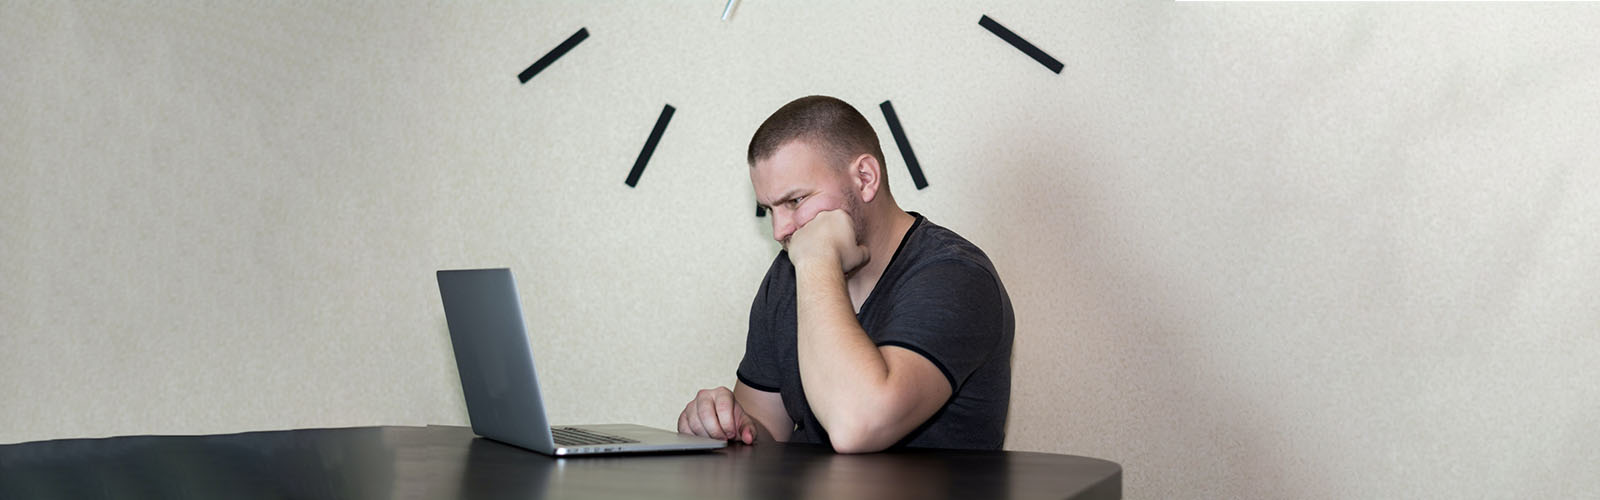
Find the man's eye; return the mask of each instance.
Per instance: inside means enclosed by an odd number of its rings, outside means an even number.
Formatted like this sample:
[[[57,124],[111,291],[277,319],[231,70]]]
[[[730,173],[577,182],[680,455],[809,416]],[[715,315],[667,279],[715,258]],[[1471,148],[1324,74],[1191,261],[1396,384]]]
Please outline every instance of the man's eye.
[[[790,200],[786,203],[792,208],[797,207],[805,197],[799,197]]]

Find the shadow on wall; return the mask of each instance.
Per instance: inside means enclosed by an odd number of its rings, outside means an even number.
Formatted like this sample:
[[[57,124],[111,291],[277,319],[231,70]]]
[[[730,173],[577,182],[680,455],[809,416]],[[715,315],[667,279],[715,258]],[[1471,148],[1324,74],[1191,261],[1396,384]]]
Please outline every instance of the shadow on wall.
[[[1262,435],[1270,421],[1207,367],[1205,338],[1199,328],[1204,301],[1182,296],[1173,276],[1163,270],[1148,235],[1165,221],[1141,204],[1143,187],[1129,169],[1153,168],[1136,158],[1120,158],[1074,131],[1088,128],[1063,121],[1029,128],[992,132],[983,149],[992,161],[977,194],[993,203],[985,217],[994,236],[986,250],[999,268],[1015,306],[1017,324],[1007,448],[1087,455],[1122,463],[1128,489],[1162,497],[1163,490],[1183,484],[1185,496],[1208,497],[1227,493],[1230,479],[1245,477],[1264,482],[1250,489],[1276,492],[1309,491],[1305,485],[1274,484],[1276,464],[1289,457],[1272,457]]]

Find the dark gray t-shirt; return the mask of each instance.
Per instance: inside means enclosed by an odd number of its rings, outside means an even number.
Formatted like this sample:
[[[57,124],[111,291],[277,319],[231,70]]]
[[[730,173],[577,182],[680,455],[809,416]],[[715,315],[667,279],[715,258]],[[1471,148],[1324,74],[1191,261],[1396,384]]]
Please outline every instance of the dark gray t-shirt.
[[[1014,319],[1009,297],[986,254],[964,238],[913,213],[916,219],[856,318],[876,345],[902,347],[922,355],[940,369],[952,387],[952,397],[936,414],[894,446],[939,448],[998,449],[1002,446],[1009,399]],[[785,251],[774,260],[752,305],[746,351],[737,373],[739,380],[755,390],[779,393],[795,426],[790,441],[829,444],[826,432],[812,413],[803,391],[797,357],[796,287],[794,269]]]

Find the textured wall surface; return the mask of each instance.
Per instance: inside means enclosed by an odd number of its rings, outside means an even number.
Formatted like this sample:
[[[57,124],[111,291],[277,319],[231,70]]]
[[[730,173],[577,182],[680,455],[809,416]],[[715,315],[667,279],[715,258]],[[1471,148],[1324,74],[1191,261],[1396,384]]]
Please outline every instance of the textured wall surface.
[[[754,209],[742,156],[750,133],[769,112],[798,95],[831,94],[855,103],[881,131],[898,200],[985,247],[1006,280],[1019,318],[1009,448],[1098,456],[1124,464],[1128,498],[1568,497],[1600,496],[1600,174],[1599,9],[1583,5],[1437,4],[1200,4],[1157,2],[743,2],[724,23],[721,0],[688,2],[554,2],[520,6],[225,2],[212,6],[4,2],[0,37],[0,441],[384,424],[467,423],[432,274],[438,268],[508,266],[517,270],[553,421],[633,420],[669,428],[694,389],[732,383],[750,299],[776,247]],[[931,184],[915,191],[876,105],[892,99]],[[976,25],[985,13],[1061,59],[1067,69],[1055,75]],[[622,183],[664,103],[678,109],[637,188]],[[524,86],[515,75],[581,26],[592,36]]]

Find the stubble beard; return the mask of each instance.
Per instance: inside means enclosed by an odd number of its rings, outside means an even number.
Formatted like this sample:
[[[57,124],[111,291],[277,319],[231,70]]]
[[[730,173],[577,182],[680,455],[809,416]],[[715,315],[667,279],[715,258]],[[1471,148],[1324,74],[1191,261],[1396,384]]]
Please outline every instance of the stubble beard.
[[[843,208],[849,216],[852,224],[852,228],[855,235],[855,244],[865,246],[867,234],[865,204],[858,194],[852,191],[845,193],[845,200]]]

